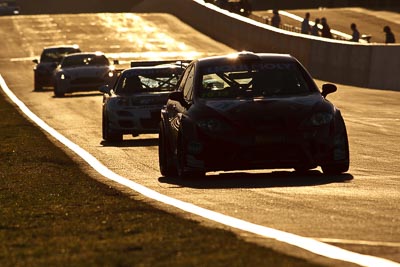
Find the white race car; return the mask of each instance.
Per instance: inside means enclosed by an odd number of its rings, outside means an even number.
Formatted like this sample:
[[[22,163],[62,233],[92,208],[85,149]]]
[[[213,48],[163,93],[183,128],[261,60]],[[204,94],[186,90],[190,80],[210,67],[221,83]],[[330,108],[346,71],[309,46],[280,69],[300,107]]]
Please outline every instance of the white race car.
[[[156,61],[148,62],[135,62],[130,65],[134,67],[122,71],[117,81],[112,88],[108,86],[102,86],[100,90],[103,94],[103,112],[102,116],[103,120],[102,127],[103,139],[106,141],[121,141],[124,134],[130,134],[134,136],[144,133],[157,133],[160,119],[160,110],[166,102],[170,93],[175,90],[178,81],[186,66],[184,62],[180,60],[180,63],[163,61]]]
[[[80,52],[82,53],[76,53],[65,56],[55,71],[55,76],[54,95],[57,97],[62,97],[65,93],[69,93],[81,91],[93,91],[97,90],[104,85],[111,85],[115,81],[117,74],[115,69],[115,65],[111,65],[106,56],[102,52],[88,53]]]

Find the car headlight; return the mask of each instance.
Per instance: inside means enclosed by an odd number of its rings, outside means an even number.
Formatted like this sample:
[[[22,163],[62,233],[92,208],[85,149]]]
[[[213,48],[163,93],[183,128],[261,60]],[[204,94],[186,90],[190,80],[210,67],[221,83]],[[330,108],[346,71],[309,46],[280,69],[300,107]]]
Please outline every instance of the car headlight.
[[[105,75],[106,79],[107,77],[110,78],[111,78],[115,76],[115,67],[116,66],[112,65],[110,66],[109,67],[107,73]]]
[[[318,112],[320,113],[316,113],[311,116],[309,123],[314,126],[319,126],[323,125],[328,124],[332,121],[333,117],[334,116],[330,113],[324,112]]]
[[[60,75],[60,79],[63,80],[70,79],[71,77],[70,76],[63,73]]]
[[[227,132],[231,130],[231,127],[226,123],[216,119],[207,119],[205,120],[199,121],[197,125],[203,130],[214,133],[220,133]]]
[[[107,77],[112,78],[114,76],[114,72],[110,71],[106,74]]]

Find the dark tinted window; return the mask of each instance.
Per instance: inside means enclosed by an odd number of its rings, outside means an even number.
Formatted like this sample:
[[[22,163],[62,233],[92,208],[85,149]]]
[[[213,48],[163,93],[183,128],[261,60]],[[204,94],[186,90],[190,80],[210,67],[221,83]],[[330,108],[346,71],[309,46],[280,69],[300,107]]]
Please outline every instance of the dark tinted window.
[[[201,88],[199,94],[200,98],[231,98],[254,97],[289,96],[307,94],[318,91],[311,78],[299,63],[294,62],[278,63],[269,62],[267,63],[262,62],[246,63],[237,62],[237,64],[233,64],[222,66],[212,66],[202,69],[202,75]]]
[[[42,62],[60,62],[65,55],[75,53],[80,52],[80,50],[76,48],[48,48],[50,49],[45,49],[42,53],[40,60]]]
[[[147,68],[149,69],[132,70],[125,72],[120,78],[116,90],[116,94],[130,94],[148,92],[155,92],[172,91],[176,89],[177,83],[184,69],[178,68],[166,68],[162,69],[152,68]]]

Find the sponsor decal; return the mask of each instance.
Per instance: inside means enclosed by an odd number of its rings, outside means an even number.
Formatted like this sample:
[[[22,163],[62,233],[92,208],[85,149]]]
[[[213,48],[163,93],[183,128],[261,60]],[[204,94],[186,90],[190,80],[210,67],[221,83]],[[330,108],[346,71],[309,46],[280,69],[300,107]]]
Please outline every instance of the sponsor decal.
[[[162,77],[165,75],[170,75],[168,76],[176,75],[180,75],[182,71],[181,69],[175,68],[172,68],[168,69],[136,69],[128,70],[130,71],[124,73],[124,77],[128,77],[127,78],[135,76],[157,76],[157,75]]]
[[[272,70],[290,70],[295,68],[295,64],[293,63],[252,63],[250,64],[245,64],[227,65],[213,66],[205,68],[205,70],[204,74],[218,73],[229,72],[250,71],[255,70],[261,71]]]

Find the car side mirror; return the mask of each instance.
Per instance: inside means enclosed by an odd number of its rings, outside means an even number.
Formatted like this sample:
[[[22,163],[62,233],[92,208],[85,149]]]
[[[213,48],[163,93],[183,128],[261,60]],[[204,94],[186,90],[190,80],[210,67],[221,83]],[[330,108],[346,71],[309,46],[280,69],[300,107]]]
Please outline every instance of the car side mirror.
[[[104,85],[100,87],[99,86],[99,91],[105,94],[111,95],[111,87],[110,89],[109,85]]]
[[[39,63],[38,59],[33,59],[32,62],[36,64],[40,64]]]
[[[322,93],[321,93],[324,98],[329,94],[337,91],[337,89],[336,85],[332,84],[328,84],[330,83],[326,84],[323,84],[322,89]]]

